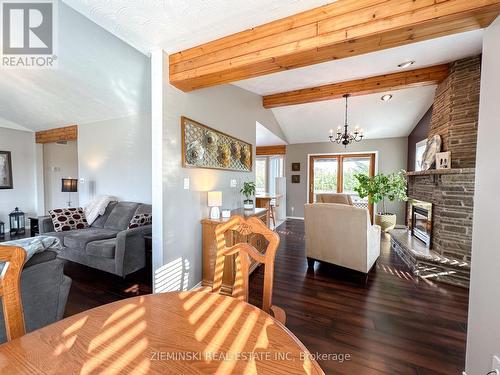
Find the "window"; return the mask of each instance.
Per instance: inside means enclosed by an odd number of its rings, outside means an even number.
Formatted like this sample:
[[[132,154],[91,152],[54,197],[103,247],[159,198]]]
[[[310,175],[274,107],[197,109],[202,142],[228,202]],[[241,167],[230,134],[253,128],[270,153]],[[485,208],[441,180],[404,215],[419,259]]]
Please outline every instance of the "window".
[[[426,148],[426,146],[427,140],[422,140],[416,144],[415,163],[415,171],[421,171],[422,169],[422,165],[421,167],[423,154]]]
[[[260,157],[256,158],[256,193],[263,193],[267,191],[267,157]]]
[[[282,156],[271,156],[268,158],[269,164],[269,193],[274,194],[276,193],[276,178],[279,177],[283,177],[283,161],[284,161]]]
[[[284,158],[279,155],[274,156],[262,156],[256,158],[256,193],[267,193],[274,194],[276,191],[276,177],[284,177]]]
[[[316,195],[323,193],[345,193],[350,195],[355,206],[368,208],[372,214],[373,207],[368,202],[367,198],[361,199],[354,189],[357,184],[355,175],[359,173],[373,176],[375,168],[375,154],[371,153],[365,154],[345,154],[323,155],[311,155],[309,162],[309,177],[310,181],[309,192],[309,203],[316,203]]]

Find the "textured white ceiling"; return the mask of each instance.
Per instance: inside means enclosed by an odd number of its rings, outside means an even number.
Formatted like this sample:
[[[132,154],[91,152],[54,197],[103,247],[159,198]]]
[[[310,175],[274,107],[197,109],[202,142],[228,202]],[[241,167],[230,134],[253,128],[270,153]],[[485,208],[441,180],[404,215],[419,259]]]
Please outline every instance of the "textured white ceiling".
[[[274,93],[321,85],[329,83],[339,82],[397,72],[403,70],[396,66],[404,61],[413,60],[417,62],[406,70],[415,69],[449,62],[481,53],[483,30],[476,30],[421,42],[353,57],[281,72],[236,82],[234,84],[245,89],[261,95],[266,95]]]
[[[367,139],[399,137],[407,136],[432,104],[434,97],[436,86],[428,86],[388,92],[393,94],[393,99],[387,103],[380,99],[383,94],[375,94],[349,98],[348,122],[351,127],[361,126]],[[345,103],[344,99],[332,100],[271,109],[290,144],[298,143],[321,142],[327,141],[330,129],[336,130],[338,126],[343,126],[344,120]]]
[[[256,146],[267,146],[280,145],[284,145],[287,143],[277,136],[266,127],[256,121]]]
[[[326,4],[335,0],[155,0],[105,0],[62,0],[90,19],[144,53],[147,53],[157,48],[162,48],[168,53],[172,53],[278,19]]]
[[[150,110],[150,66],[148,58],[69,7],[61,3],[59,10],[59,68],[52,70],[2,70],[0,77],[0,126],[34,131],[74,124],[81,124],[113,118],[118,118]]]

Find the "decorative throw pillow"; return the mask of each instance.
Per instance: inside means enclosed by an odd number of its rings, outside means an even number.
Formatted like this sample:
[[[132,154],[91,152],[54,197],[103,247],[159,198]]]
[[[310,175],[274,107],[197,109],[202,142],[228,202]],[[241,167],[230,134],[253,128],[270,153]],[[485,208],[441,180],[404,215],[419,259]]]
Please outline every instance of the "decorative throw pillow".
[[[82,208],[76,208],[70,207],[68,208],[63,208],[51,210],[49,212],[56,232],[68,231],[75,229],[83,229],[89,226],[86,219],[84,212]]]
[[[152,214],[146,213],[142,213],[144,214],[138,214],[134,215],[130,221],[128,228],[129,229],[130,229],[152,224]]]

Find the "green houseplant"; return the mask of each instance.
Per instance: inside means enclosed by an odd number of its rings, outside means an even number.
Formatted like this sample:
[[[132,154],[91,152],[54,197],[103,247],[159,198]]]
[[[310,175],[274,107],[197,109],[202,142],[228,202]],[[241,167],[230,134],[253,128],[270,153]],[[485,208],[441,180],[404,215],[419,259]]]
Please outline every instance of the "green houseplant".
[[[404,170],[399,172],[386,175],[382,173],[370,177],[365,174],[355,174],[358,184],[354,189],[362,199],[367,197],[370,204],[382,203],[382,211],[375,215],[375,224],[380,225],[383,231],[387,231],[395,227],[397,218],[396,214],[392,213],[386,211],[386,200],[393,201],[405,201],[408,199],[406,194],[407,188],[407,183]]]
[[[242,189],[240,191],[246,198],[244,201],[244,209],[253,209],[254,207],[254,202],[251,198],[254,194],[255,196],[255,183],[253,182],[244,182],[243,185]]]

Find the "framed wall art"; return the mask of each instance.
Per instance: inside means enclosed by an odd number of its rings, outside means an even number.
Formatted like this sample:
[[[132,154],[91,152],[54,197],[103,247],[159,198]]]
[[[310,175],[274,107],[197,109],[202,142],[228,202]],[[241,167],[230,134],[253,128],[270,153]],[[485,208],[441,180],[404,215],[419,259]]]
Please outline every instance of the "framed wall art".
[[[291,178],[291,182],[294,183],[300,183],[300,175],[292,175]]]
[[[0,151],[0,189],[13,189],[12,166],[11,155],[11,151]]]
[[[292,163],[291,166],[292,171],[300,171],[300,163],[296,162],[297,163]]]
[[[253,152],[252,145],[183,116],[182,115],[181,120],[182,154],[182,161],[183,167],[190,168],[204,168],[228,170],[247,172],[252,171],[253,165]]]

